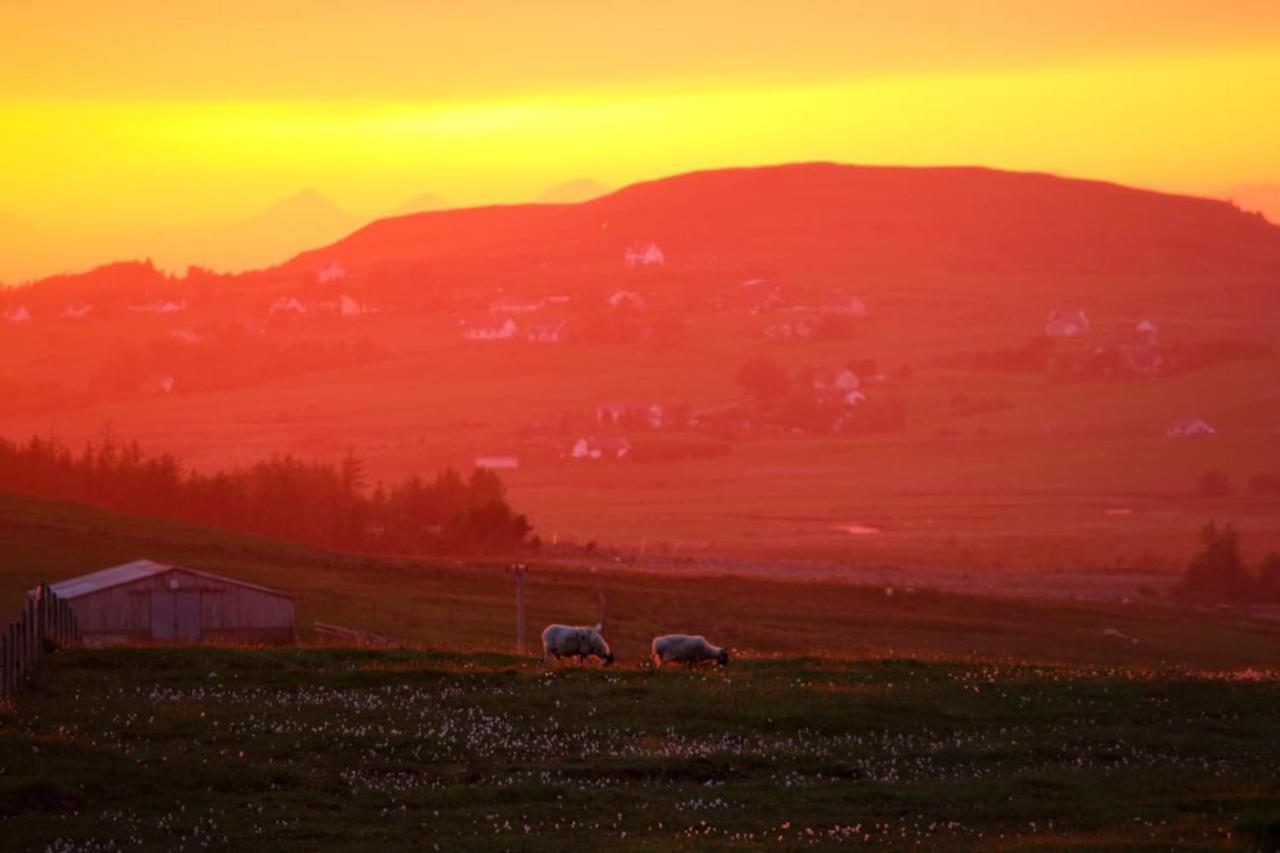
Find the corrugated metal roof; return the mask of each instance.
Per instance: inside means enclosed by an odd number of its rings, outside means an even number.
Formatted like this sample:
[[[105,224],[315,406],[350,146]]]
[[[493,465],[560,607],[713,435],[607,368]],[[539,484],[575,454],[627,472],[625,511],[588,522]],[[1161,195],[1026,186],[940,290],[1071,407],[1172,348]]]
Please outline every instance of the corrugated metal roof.
[[[293,598],[288,594],[233,578],[208,573],[176,565],[159,563],[148,559],[141,559],[48,585],[50,590],[60,598],[71,599],[142,579],[176,570],[286,598]]]

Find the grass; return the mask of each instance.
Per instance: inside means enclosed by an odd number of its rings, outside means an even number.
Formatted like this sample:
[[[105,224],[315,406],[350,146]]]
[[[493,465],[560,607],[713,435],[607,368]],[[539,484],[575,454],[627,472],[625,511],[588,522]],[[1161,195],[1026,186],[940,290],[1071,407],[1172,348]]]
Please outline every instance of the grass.
[[[0,822],[9,849],[490,849],[494,850],[792,848],[835,842],[952,849],[1233,849],[1276,844],[1280,808],[1274,716],[1280,689],[1274,673],[992,664],[977,661],[809,657],[747,660],[724,670],[654,672],[646,667],[542,669],[510,656],[411,650],[185,648],[64,651],[47,657],[29,691],[0,718]]]
[[[1036,602],[898,588],[892,597],[883,588],[747,577],[698,577],[637,573],[623,565],[599,561],[595,571],[536,561],[526,580],[527,644],[535,647],[541,626],[553,621],[594,624],[599,616],[597,592],[606,594],[609,637],[621,661],[642,660],[655,633],[694,630],[735,649],[763,656],[821,654],[938,656],[1111,665],[1226,667],[1274,665],[1280,641],[1280,623],[1233,612],[1194,613],[1143,599],[1130,603]],[[512,649],[515,590],[500,561],[485,563],[382,559],[336,553],[211,528],[107,512],[77,505],[0,495],[0,612],[18,612],[24,591],[42,579],[55,581],[144,556],[238,578],[286,591],[298,596],[298,627],[305,638],[315,620],[384,632],[405,641],[464,651]]]

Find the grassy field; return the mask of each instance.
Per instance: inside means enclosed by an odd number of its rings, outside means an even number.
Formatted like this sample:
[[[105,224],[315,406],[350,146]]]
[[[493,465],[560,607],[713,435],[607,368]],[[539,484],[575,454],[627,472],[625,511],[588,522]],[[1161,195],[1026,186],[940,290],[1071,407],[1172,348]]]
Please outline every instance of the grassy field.
[[[888,596],[884,587],[757,577],[647,574],[603,558],[587,567],[534,560],[526,581],[527,643],[534,648],[541,626],[554,621],[591,624],[599,620],[599,595],[605,595],[609,637],[621,661],[643,660],[652,635],[690,629],[734,648],[762,656],[819,654],[936,656],[1084,664],[1214,667],[1274,666],[1280,647],[1280,621],[1241,611],[1188,611],[1157,597],[1134,596],[1130,602],[1013,601],[1001,597],[947,593],[899,586]],[[297,624],[305,639],[316,620],[385,632],[398,640],[464,651],[513,649],[514,587],[502,561],[400,560],[341,554],[204,527],[112,513],[76,505],[0,495],[0,612],[17,613],[24,592],[43,579],[51,582],[142,557],[176,563],[280,589],[297,596]]]
[[[656,672],[644,667],[542,669],[511,657],[416,651],[200,649],[68,650],[46,658],[32,689],[0,717],[0,827],[7,849],[490,849],[494,850],[791,848],[846,843],[908,849],[1272,849],[1280,839],[1280,747],[1273,733],[1280,686],[1274,672],[1219,673],[930,661],[901,658],[747,660],[724,670]]]

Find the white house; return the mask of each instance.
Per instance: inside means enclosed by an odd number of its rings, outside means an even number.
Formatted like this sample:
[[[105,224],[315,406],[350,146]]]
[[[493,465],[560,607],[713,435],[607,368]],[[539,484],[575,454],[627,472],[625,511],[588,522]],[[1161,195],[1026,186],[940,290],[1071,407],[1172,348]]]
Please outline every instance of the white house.
[[[509,317],[484,317],[464,322],[463,337],[468,340],[481,341],[509,340],[518,333],[518,325]]]
[[[1088,319],[1083,310],[1079,310],[1068,312],[1059,312],[1054,309],[1050,314],[1045,326],[1045,334],[1050,337],[1069,337],[1080,336],[1088,333],[1090,326]]]
[[[173,376],[169,374],[161,374],[157,373],[149,376],[141,383],[140,390],[145,394],[164,395],[171,394],[175,387],[175,381]]]
[[[600,438],[584,437],[575,442],[570,451],[571,457],[576,459],[607,460],[620,460],[626,457],[630,450],[630,444],[625,438],[607,437]]]
[[[72,304],[64,307],[59,316],[65,319],[81,319],[87,316],[93,310],[93,306],[89,304]]]
[[[490,313],[499,314],[528,314],[540,311],[544,305],[543,300],[536,300],[516,298],[503,298],[490,303],[489,308]]]
[[[334,262],[330,262],[327,266],[320,270],[317,277],[318,282],[322,284],[344,280],[347,274],[344,268]]]
[[[1216,430],[1201,418],[1190,416],[1183,416],[1173,420],[1167,428],[1167,436],[1172,439],[1184,439],[1215,434]]]
[[[614,401],[601,404],[596,408],[596,422],[603,425],[616,425],[628,420],[633,419],[643,422],[653,429],[660,429],[664,422],[664,410],[660,404],[653,402],[626,402]]]
[[[619,289],[610,295],[607,300],[608,304],[615,309],[621,308],[625,306],[640,311],[644,310],[647,304],[647,300],[641,294],[623,289]]]
[[[805,339],[812,338],[816,333],[816,328],[807,321],[803,320],[773,324],[766,327],[764,331],[765,338],[783,340],[796,339]]]
[[[821,313],[857,318],[864,318],[867,314],[867,307],[861,299],[852,296],[821,306]]]
[[[148,313],[167,314],[180,312],[187,310],[187,303],[183,301],[159,300],[154,302],[141,305],[129,306],[128,310],[141,313]]]
[[[564,340],[568,322],[562,320],[558,322],[539,324],[526,328],[524,332],[525,338],[529,343],[560,343]]]
[[[307,311],[306,306],[299,300],[295,297],[286,297],[282,296],[275,299],[270,305],[269,312],[272,315],[304,315]]]
[[[13,323],[26,323],[31,321],[31,315],[24,305],[19,305],[5,310],[3,316],[6,321]]]
[[[640,242],[634,242],[629,245],[624,254],[624,260],[628,268],[656,266],[663,266],[665,262],[665,255],[655,242],[650,241],[647,246]]]
[[[204,337],[194,330],[189,328],[173,329],[169,334],[170,338],[185,344],[194,345],[203,342]]]

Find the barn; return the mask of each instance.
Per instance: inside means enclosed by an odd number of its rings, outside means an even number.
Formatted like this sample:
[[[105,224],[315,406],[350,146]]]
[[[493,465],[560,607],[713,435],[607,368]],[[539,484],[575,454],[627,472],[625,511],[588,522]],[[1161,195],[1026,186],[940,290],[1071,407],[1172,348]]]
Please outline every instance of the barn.
[[[295,601],[290,595],[242,581],[178,566],[142,559],[49,585],[52,591],[71,605],[86,644],[110,644],[140,642],[242,642],[279,644],[293,642]]]

